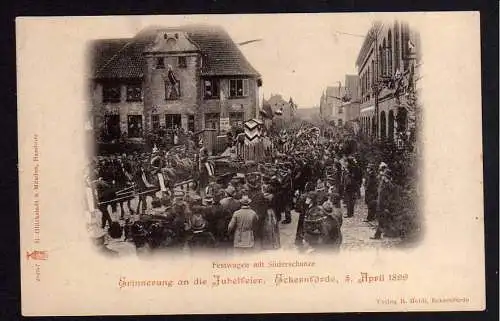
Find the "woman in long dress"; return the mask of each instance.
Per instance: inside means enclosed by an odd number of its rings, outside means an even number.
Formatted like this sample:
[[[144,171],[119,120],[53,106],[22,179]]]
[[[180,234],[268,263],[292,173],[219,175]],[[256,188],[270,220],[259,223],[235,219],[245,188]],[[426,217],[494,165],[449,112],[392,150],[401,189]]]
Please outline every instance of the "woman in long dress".
[[[262,247],[264,250],[279,249],[280,247],[280,240],[279,227],[275,212],[274,211],[271,206],[274,195],[269,192],[269,188],[268,184],[263,186],[264,197],[267,202],[267,211],[264,219],[263,226]]]

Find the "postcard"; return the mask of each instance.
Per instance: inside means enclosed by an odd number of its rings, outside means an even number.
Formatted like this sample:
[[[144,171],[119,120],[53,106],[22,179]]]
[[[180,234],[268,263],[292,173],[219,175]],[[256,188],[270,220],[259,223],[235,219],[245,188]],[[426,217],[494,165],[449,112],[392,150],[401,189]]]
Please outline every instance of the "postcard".
[[[409,311],[476,311],[485,309],[485,273],[481,113],[480,32],[478,12],[417,12],[413,13],[339,13],[59,17],[17,17],[16,24],[18,102],[22,313],[26,316],[103,315],[295,313]]]

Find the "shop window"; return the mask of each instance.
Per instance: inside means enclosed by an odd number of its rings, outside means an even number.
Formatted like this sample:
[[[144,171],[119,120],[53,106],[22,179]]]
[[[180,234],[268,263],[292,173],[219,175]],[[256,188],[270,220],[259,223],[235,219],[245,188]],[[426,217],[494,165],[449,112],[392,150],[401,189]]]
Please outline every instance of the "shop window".
[[[241,127],[243,126],[244,114],[243,112],[230,112],[229,115],[230,121],[230,125],[232,126]]]
[[[107,103],[108,102],[120,102],[121,92],[121,88],[120,84],[113,84],[105,83],[107,84],[103,84],[103,102]]]
[[[165,117],[165,126],[167,129],[171,129],[180,128],[181,126],[181,115],[179,114],[166,114]]]
[[[140,115],[128,115],[128,135],[130,138],[134,138],[141,137],[142,135],[142,116]]]
[[[152,129],[155,130],[159,129],[160,125],[159,119],[159,115],[157,114],[153,114],[151,119],[152,123]]]
[[[219,113],[209,113],[205,114],[205,128],[208,129],[215,129],[218,133],[219,129],[220,121],[220,117]]]

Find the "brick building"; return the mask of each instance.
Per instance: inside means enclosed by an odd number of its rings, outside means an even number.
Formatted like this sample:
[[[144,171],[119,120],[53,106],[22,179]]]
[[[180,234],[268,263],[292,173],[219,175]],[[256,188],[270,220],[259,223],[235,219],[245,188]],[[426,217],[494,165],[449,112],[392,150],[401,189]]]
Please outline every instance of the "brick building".
[[[364,134],[383,140],[393,140],[398,133],[408,134],[410,130],[414,130],[415,107],[410,97],[415,94],[415,82],[418,78],[420,40],[418,34],[410,29],[407,23],[394,21],[390,23],[374,23],[366,37],[357,58],[356,63],[358,70],[360,94],[360,117],[361,129]],[[376,92],[378,92],[378,115],[375,115],[375,100]]]
[[[260,75],[250,64],[225,30],[219,27],[198,25],[175,28],[152,27],[139,32],[135,37],[126,39],[108,39],[92,41],[89,48],[91,114],[93,115],[94,128],[101,137],[116,138],[121,135],[130,138],[142,138],[147,131],[162,128],[181,128],[194,132],[207,128],[221,130],[220,125],[240,123],[256,116],[258,101],[258,91],[261,84]]]

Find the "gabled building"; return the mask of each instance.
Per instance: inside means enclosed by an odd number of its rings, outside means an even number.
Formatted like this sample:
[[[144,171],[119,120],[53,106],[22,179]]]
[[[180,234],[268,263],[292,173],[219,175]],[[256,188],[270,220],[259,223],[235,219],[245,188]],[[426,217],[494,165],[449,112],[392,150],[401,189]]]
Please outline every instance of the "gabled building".
[[[291,106],[290,101],[286,101],[280,94],[272,94],[268,99],[263,99],[263,104],[266,103],[270,105],[273,112],[275,118],[281,119],[285,122],[291,121],[294,115],[294,111],[295,111],[293,106]]]
[[[341,104],[341,100],[339,99],[341,95],[341,88],[338,86],[328,86],[322,95],[320,103],[320,114],[322,119],[326,121],[334,121],[336,125],[339,119],[342,115]]]
[[[260,74],[250,64],[225,30],[219,27],[203,25],[194,25],[175,28],[153,27],[145,29],[132,38],[95,40],[89,45],[89,58],[90,102],[95,130],[102,136],[109,138],[116,138],[120,136],[128,138],[142,138],[146,132],[163,128],[180,128],[194,132],[209,128],[221,131],[220,125],[240,123],[255,117],[258,109],[258,91],[261,84]]]

